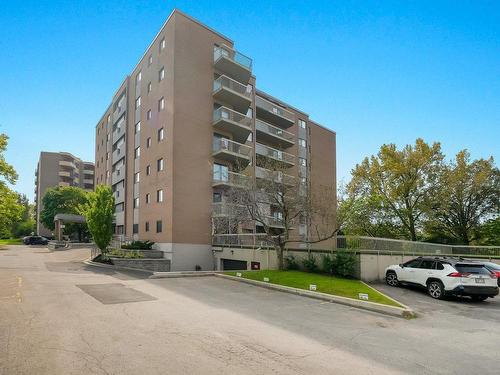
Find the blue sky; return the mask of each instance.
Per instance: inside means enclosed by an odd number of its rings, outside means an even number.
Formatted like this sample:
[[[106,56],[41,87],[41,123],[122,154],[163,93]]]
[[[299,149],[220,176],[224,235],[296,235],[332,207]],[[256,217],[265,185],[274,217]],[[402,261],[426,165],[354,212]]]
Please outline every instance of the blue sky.
[[[468,148],[474,158],[494,156],[498,163],[500,153],[500,1],[207,1],[35,1],[3,1],[0,16],[0,132],[6,132],[11,138],[7,158],[21,175],[15,189],[33,198],[34,172],[40,151],[68,151],[89,161],[94,159],[94,127],[123,78],[134,66],[173,8],[177,7],[234,40],[239,51],[253,58],[258,87],[307,112],[313,119],[337,132],[337,159],[339,180],[348,181],[351,169],[365,156],[376,153],[382,143],[408,144],[421,137],[428,141],[440,141],[449,159],[461,148]]]

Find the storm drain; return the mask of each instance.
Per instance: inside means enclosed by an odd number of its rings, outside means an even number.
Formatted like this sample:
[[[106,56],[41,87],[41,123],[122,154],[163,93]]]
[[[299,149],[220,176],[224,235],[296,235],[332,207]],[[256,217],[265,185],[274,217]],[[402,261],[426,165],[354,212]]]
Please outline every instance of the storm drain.
[[[125,285],[117,283],[111,283],[107,284],[85,284],[75,285],[80,289],[103,304],[116,304],[137,302],[152,301],[157,299],[157,298],[132,288],[126,287]]]

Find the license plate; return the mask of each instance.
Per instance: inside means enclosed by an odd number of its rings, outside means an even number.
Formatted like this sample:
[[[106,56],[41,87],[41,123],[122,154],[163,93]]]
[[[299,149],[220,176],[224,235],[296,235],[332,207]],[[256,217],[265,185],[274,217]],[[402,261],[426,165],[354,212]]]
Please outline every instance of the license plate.
[[[480,278],[476,278],[475,281],[477,283],[485,284],[483,283],[485,283],[484,279]]]

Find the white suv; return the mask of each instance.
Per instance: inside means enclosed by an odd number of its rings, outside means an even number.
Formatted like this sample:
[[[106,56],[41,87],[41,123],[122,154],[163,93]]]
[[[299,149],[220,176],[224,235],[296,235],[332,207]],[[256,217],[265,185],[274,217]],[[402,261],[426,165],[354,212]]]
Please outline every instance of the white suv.
[[[490,297],[492,298],[499,293],[499,289],[497,285],[497,276],[488,270],[483,263],[472,261],[468,261],[461,258],[431,257],[420,257],[402,264],[386,267],[385,276],[387,284],[391,286],[397,286],[401,283],[417,285],[426,288],[431,297],[437,299],[441,299],[447,295],[468,296],[477,301],[482,301]]]

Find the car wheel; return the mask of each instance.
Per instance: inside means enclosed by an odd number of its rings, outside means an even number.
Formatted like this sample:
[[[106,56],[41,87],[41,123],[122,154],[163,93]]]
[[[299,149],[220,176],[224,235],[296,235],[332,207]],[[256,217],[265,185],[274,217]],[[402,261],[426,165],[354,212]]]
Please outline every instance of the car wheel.
[[[489,297],[487,296],[471,296],[472,300],[478,302],[486,300]]]
[[[439,281],[432,281],[427,284],[428,295],[429,294],[432,298],[437,299],[442,299],[444,296],[444,289],[443,284]]]
[[[391,286],[395,287],[399,285],[399,282],[397,276],[395,272],[388,272],[386,275],[386,283],[390,286]]]

